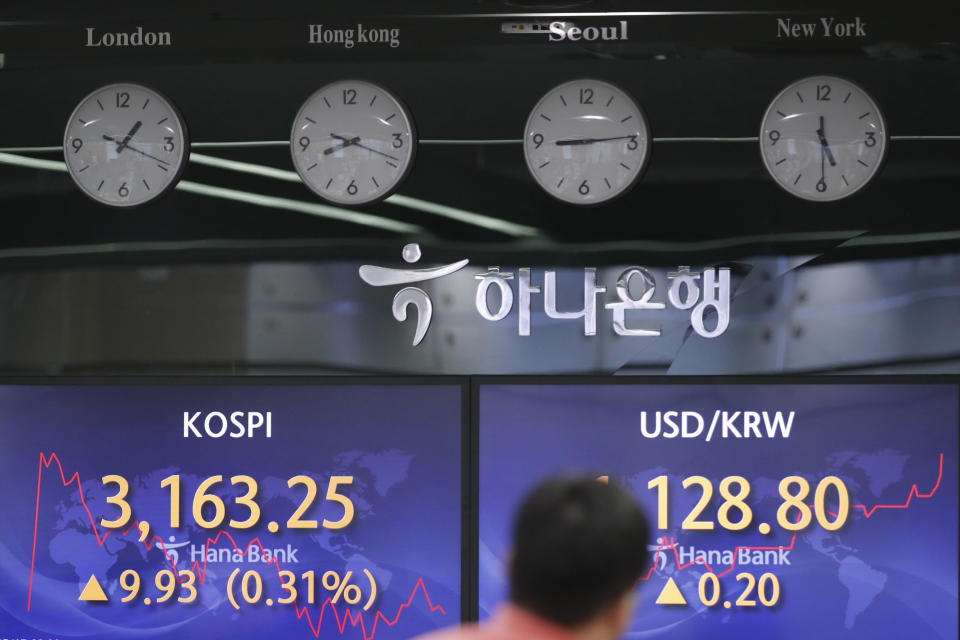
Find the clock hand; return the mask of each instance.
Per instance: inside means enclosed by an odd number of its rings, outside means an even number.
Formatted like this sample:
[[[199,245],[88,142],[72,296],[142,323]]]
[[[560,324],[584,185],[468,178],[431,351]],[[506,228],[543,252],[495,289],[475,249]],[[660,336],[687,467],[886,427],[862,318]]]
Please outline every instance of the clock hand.
[[[816,132],[819,138],[821,144],[822,150],[824,150],[831,166],[836,166],[836,161],[825,137],[824,128],[824,117],[820,115],[820,127]]]
[[[826,191],[827,188],[825,180],[825,151],[827,147],[821,144],[820,165],[821,163],[821,176],[820,180],[816,183],[816,187],[817,191],[822,193]]]
[[[356,143],[354,145],[374,153],[384,156],[397,162],[399,162],[399,158],[370,147],[369,147],[362,144]]]
[[[331,136],[344,141],[344,143],[341,148],[348,146],[357,146],[366,150],[386,157],[399,163],[399,158],[370,147],[359,143],[361,137],[357,136],[351,139],[347,139],[346,137],[335,134],[331,134]],[[324,151],[325,154],[333,152],[329,149]]]
[[[168,165],[169,162],[163,160],[141,150],[140,150],[133,146],[127,145],[125,148],[129,149],[144,156],[163,164]],[[103,139],[116,143],[119,146],[120,143],[114,138],[106,135],[102,135]]]
[[[332,137],[343,142],[338,146],[332,146],[324,150],[324,155],[330,155],[336,151],[352,145],[357,145],[357,144],[361,138],[357,136],[353,138],[348,138],[335,134],[331,134]]]
[[[123,152],[124,147],[125,149],[132,138],[142,125],[142,121],[137,121],[128,133],[121,142],[117,144],[117,153]]]
[[[581,139],[559,140],[554,143],[558,146],[568,146],[592,144],[598,142],[604,142],[618,140],[624,140],[633,138],[636,136],[631,135],[627,136],[622,136],[603,138],[587,138]]]

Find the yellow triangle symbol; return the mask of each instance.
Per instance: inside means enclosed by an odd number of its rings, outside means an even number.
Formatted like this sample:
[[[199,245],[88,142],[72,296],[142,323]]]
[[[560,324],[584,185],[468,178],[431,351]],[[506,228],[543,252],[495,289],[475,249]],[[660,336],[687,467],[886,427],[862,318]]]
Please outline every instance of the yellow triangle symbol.
[[[91,576],[79,597],[79,601],[106,602],[109,600],[102,587],[94,575]]]
[[[656,604],[661,605],[686,605],[688,604],[675,582],[673,578],[670,578],[661,592],[656,601]]]

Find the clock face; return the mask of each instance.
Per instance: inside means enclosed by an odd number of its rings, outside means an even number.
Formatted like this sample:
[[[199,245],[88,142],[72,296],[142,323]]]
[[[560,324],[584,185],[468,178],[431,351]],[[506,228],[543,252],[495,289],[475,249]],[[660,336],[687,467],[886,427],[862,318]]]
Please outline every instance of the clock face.
[[[89,196],[98,202],[117,207],[133,207],[155,199],[176,185],[188,157],[188,136],[181,116],[171,102],[154,90],[138,85],[122,83],[105,86],[93,92],[78,105],[67,124],[64,139],[64,156],[69,173],[77,185]]]
[[[863,89],[848,81],[831,76],[816,76],[801,80],[788,87],[775,98],[763,118],[760,135],[761,154],[766,167],[777,183],[794,195],[813,201],[830,201],[847,197],[862,188],[877,174],[885,154],[887,138],[884,120],[878,106]]]
[[[598,80],[583,79],[565,83],[552,89],[535,106],[527,121],[523,140],[526,163],[532,175],[546,192],[565,202],[577,205],[594,205],[609,201],[628,191],[642,175],[649,155],[649,128],[644,113],[629,95],[614,85]]]
[[[400,184],[411,168],[415,153],[416,141],[413,121],[405,107],[386,89],[366,81],[344,80],[327,85],[312,95],[297,113],[291,135],[291,150],[295,167],[305,184],[324,199],[340,205],[358,205],[378,201],[390,195]]]

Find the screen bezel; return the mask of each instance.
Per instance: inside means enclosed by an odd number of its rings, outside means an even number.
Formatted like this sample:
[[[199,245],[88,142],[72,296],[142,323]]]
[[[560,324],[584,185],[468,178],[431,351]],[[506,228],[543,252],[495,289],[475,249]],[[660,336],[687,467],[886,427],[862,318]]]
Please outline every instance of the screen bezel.
[[[477,619],[468,617],[478,601],[475,574],[471,573],[471,567],[475,566],[475,547],[469,547],[465,542],[476,538],[472,533],[476,526],[475,513],[470,510],[474,500],[468,492],[473,491],[471,480],[474,472],[466,463],[472,459],[470,449],[472,434],[469,378],[465,376],[172,376],[107,376],[85,377],[53,376],[0,376],[0,386],[14,387],[59,386],[208,386],[212,387],[239,386],[440,386],[460,387],[460,469],[461,479],[460,552],[460,623]]]
[[[571,386],[754,385],[930,385],[935,384],[955,386],[958,392],[958,412],[960,412],[960,374],[881,375],[806,376],[796,375],[774,376],[749,375],[745,376],[614,376],[598,375],[491,375],[469,376],[138,376],[107,376],[85,377],[55,376],[0,376],[0,385],[7,386],[219,386],[452,386],[460,387],[461,501],[460,549],[461,553],[460,573],[461,577],[460,622],[476,622],[479,618],[479,483],[480,390],[486,386],[504,386],[564,385]]]
[[[474,522],[479,523],[479,496],[480,480],[479,476],[480,390],[486,386],[534,386],[543,385],[566,386],[678,386],[691,385],[704,386],[717,385],[729,386],[766,385],[774,386],[823,385],[833,386],[852,385],[943,385],[954,386],[957,392],[958,414],[957,428],[960,432],[960,374],[922,374],[918,375],[863,375],[817,376],[787,375],[782,376],[760,375],[728,376],[672,376],[666,375],[648,376],[642,375],[620,376],[586,375],[495,375],[470,377],[470,406],[471,444],[469,467],[473,476],[469,479],[472,489],[470,508]],[[479,524],[470,530],[469,545],[475,550],[469,570],[475,578],[473,599],[470,603],[470,621],[479,620]],[[960,498],[956,507],[960,511]]]

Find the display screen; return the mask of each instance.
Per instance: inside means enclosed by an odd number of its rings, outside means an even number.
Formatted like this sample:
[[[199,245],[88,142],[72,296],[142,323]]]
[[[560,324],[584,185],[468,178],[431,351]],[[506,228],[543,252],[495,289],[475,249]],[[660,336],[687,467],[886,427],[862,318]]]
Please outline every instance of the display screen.
[[[450,384],[226,385],[208,383],[171,386],[0,386],[0,546],[0,638],[311,638],[401,639],[460,621],[462,386]]]
[[[513,513],[524,493],[541,478],[555,472],[580,470],[604,475],[630,489],[644,507],[651,523],[650,570],[639,582],[637,614],[626,637],[686,639],[719,638],[773,638],[956,639],[958,632],[958,390],[956,385],[712,385],[482,385],[479,389],[479,605],[481,618],[490,615],[507,594],[504,558],[508,557]]]

